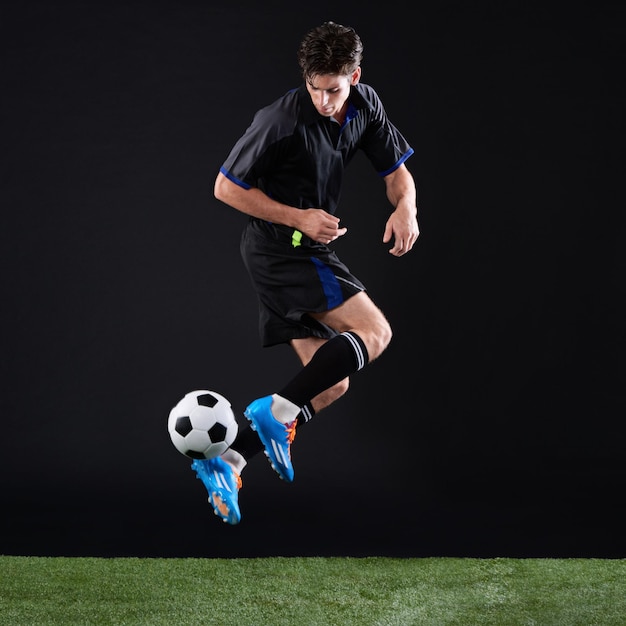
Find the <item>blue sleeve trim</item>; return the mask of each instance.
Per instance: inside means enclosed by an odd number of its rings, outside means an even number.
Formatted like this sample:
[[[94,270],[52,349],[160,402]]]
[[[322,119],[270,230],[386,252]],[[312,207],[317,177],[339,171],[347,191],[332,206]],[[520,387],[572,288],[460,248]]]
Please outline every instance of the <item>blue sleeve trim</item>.
[[[234,176],[223,167],[220,167],[220,172],[227,178],[232,182],[243,188],[247,190],[251,188],[251,185],[241,180]]]
[[[378,173],[380,177],[384,177],[396,170],[399,166],[403,164],[408,158],[414,154],[414,150],[411,148],[390,168],[388,170]]]

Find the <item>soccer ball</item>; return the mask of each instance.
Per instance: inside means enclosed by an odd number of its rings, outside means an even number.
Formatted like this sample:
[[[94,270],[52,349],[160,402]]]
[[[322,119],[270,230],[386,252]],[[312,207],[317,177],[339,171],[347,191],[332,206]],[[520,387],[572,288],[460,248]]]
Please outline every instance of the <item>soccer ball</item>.
[[[238,431],[238,426],[229,401],[218,393],[208,390],[197,390],[188,393],[174,406],[169,415],[168,422],[168,431],[173,444],[180,453],[194,459],[210,459],[218,456],[228,449],[235,439]]]

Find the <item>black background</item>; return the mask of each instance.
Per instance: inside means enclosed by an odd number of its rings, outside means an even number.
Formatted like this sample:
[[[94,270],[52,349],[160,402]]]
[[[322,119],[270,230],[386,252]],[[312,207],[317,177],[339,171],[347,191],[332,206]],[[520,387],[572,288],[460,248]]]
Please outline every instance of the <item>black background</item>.
[[[417,3],[403,8],[356,2],[184,2],[5,2],[1,9],[2,82],[1,105],[2,394],[0,554],[34,555],[255,557],[278,555],[501,556],[626,557],[623,533],[625,379],[624,58],[625,25],[618,3]],[[335,247],[388,316],[396,334],[386,354],[353,378],[351,392],[300,431],[293,446],[296,481],[282,484],[262,456],[253,459],[243,474],[242,524],[230,528],[213,515],[203,487],[167,437],[168,409],[188,390],[210,387],[229,397],[238,413],[254,398],[277,390],[297,369],[289,347],[260,348],[255,301],[237,249],[244,216],[212,199],[216,171],[256,110],[300,82],[294,51],[306,30],[328,19],[353,26],[366,44],[362,80],[378,89],[390,116],[416,150],[408,165],[419,185],[421,237],[412,253],[396,260],[380,241],[388,208],[381,182],[363,158],[349,168],[339,216],[350,231]]]

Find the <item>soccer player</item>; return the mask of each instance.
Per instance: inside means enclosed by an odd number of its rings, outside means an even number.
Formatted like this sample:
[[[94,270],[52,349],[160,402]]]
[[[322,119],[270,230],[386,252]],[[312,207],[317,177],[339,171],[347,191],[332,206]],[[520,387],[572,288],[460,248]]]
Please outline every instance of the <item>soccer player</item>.
[[[385,316],[368,294],[364,285],[337,256],[330,244],[347,233],[336,214],[344,170],[357,151],[362,150],[384,182],[387,199],[392,207],[381,240],[397,258],[411,250],[418,236],[416,185],[404,162],[415,152],[388,117],[375,89],[360,82],[363,43],[353,28],[328,21],[306,33],[296,53],[304,83],[258,111],[246,131],[235,144],[215,179],[214,197],[249,216],[241,241],[241,254],[258,296],[260,337],[263,347],[289,343],[304,366],[294,377],[270,395],[254,400],[244,411],[250,425],[240,430],[231,448],[219,458],[193,461],[192,467],[206,487],[216,515],[233,525],[242,519],[238,502],[242,471],[251,457],[263,450],[280,478],[290,482],[294,477],[290,446],[297,428],[348,391],[349,377],[379,357],[391,341],[392,331]]]

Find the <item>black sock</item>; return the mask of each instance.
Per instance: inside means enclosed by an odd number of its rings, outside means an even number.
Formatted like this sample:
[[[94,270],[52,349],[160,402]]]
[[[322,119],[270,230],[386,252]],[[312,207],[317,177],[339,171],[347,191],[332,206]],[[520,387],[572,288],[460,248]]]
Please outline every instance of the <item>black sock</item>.
[[[320,347],[309,362],[278,394],[300,407],[311,401],[314,397],[350,375],[363,368],[368,362],[368,353],[365,345],[359,336],[352,332],[344,332],[331,339]]]
[[[334,337],[319,348],[310,361],[278,394],[302,408],[297,417],[297,427],[300,428],[313,417],[315,413],[310,401],[320,393],[364,367],[368,362],[368,353],[363,341],[354,332],[345,332]],[[248,460],[263,450],[264,447],[255,431],[249,425],[240,430],[231,448]]]
[[[247,461],[257,454],[263,451],[264,447],[256,432],[247,423],[238,433],[235,440],[230,448],[242,455]],[[297,417],[297,428],[299,429],[315,415],[315,411],[310,403],[306,403]]]

